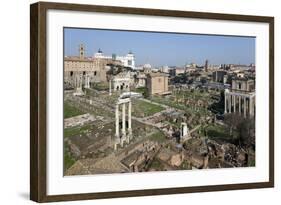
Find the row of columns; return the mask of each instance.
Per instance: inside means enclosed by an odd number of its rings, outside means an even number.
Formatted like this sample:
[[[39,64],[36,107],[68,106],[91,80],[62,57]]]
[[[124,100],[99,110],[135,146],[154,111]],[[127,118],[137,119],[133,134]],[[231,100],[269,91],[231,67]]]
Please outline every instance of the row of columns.
[[[112,82],[111,81],[113,80],[109,79],[109,95],[112,95],[112,88],[111,85],[112,87]]]
[[[84,76],[82,74],[78,74],[76,75],[75,76],[74,81],[75,93],[74,91],[73,95],[84,95],[83,88],[82,90],[83,82],[84,80],[84,87],[86,88],[90,88],[90,76],[88,74]]]
[[[74,87],[75,85],[75,93],[72,95],[84,95],[82,88],[83,80],[82,81],[83,76],[81,75],[76,75],[75,78]]]
[[[85,77],[83,77],[83,75],[81,74],[79,74],[75,76],[75,80],[74,85],[76,89],[82,89],[83,81],[84,81],[84,84],[85,88],[90,88],[90,77],[89,75],[85,75]],[[84,80],[82,79],[84,78]]]
[[[117,148],[117,146],[119,143],[122,148],[125,140],[128,144],[129,143],[132,137],[132,132],[131,115],[131,111],[132,107],[131,100],[125,99],[125,101],[117,102],[115,110],[115,143],[114,147],[115,151]],[[122,119],[122,126],[121,135],[120,135],[119,116],[119,104],[122,108],[122,110],[121,117],[122,115],[121,121]],[[126,105],[128,105],[128,115],[127,113],[128,119],[128,130],[126,130]]]
[[[75,87],[78,88],[82,88],[82,83],[83,83],[82,79],[82,75],[75,75]]]
[[[87,75],[85,77],[85,88],[90,88],[90,77],[91,76]]]
[[[238,112],[239,114],[243,114],[244,116],[245,117],[254,115],[254,96],[250,96],[234,95],[227,93],[225,93],[225,113],[234,113]],[[238,104],[238,110],[236,110],[237,108],[237,102]]]

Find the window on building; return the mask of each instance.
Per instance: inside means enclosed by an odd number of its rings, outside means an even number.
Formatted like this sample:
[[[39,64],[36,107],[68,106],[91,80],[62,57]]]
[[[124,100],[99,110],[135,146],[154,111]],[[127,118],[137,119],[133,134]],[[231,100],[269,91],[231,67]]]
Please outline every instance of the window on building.
[[[94,76],[98,75],[97,74],[97,71],[94,71]]]
[[[70,76],[73,76],[73,71],[70,71]]]
[[[241,83],[238,83],[238,89],[241,90]]]
[[[132,60],[128,60],[128,65],[132,65]]]

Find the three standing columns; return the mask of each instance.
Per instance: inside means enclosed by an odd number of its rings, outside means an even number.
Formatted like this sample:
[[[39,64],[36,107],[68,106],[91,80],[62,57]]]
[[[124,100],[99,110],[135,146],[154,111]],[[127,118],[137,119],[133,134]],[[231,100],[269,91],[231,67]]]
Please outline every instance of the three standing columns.
[[[125,140],[128,144],[130,141],[131,138],[132,140],[132,131],[131,114],[131,110],[132,106],[131,101],[128,97],[127,99],[122,99],[117,102],[115,109],[115,140],[114,149],[116,150],[119,143],[122,148]],[[119,116],[119,104],[122,108],[122,125],[121,136],[119,132],[120,131]],[[126,104],[128,104],[128,115],[127,113],[128,119],[128,130],[126,130]]]

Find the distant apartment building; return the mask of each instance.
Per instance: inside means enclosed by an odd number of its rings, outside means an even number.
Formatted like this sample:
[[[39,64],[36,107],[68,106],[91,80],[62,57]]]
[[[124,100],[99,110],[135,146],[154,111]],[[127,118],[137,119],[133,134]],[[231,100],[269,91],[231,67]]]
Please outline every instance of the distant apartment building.
[[[206,59],[205,64],[204,69],[205,67],[205,72],[208,72],[209,65],[209,61],[207,60]]]
[[[171,69],[167,66],[162,66],[159,70],[164,73],[169,73],[169,69]]]
[[[176,73],[176,75],[178,75],[186,73],[186,68],[184,67],[185,68],[181,67],[176,67],[175,71]]]
[[[217,70],[219,71],[214,71],[212,74],[212,79],[215,83],[216,82],[224,83],[224,76],[227,75],[227,72],[222,70]]]

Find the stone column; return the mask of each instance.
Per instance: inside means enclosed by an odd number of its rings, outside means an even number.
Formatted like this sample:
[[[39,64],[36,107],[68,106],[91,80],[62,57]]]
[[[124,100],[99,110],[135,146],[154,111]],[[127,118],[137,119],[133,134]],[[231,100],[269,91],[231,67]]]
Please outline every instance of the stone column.
[[[115,142],[114,150],[115,149],[116,151],[117,147],[117,143],[118,144],[120,143],[119,128],[119,106],[120,105],[116,104],[115,113],[115,139],[116,137]]]
[[[180,134],[181,134],[180,138],[183,139],[183,137],[188,137],[187,134],[188,136],[188,132],[187,123],[181,123],[181,127]]]
[[[116,132],[116,137],[119,137],[119,106],[117,103],[115,110],[115,119],[116,125],[115,123],[116,130],[115,128]]]
[[[81,73],[79,76],[78,87],[78,88],[82,87],[83,82]]]
[[[252,97],[249,97],[249,116],[252,116]]]
[[[239,114],[241,114],[241,96],[238,97],[239,103]]]
[[[125,108],[126,110],[126,105],[124,102],[122,105],[122,138],[124,139],[121,139],[121,146],[123,146],[123,140],[125,139],[126,135],[126,115]]]
[[[230,93],[228,100],[230,102],[228,103],[229,107],[229,113],[233,112],[232,111],[231,106],[231,99],[232,97]]]
[[[244,117],[246,117],[246,112],[247,108],[246,97],[244,97]]]
[[[82,75],[80,73],[78,83],[78,88],[82,87],[83,81],[82,79]]]
[[[223,112],[227,113],[227,95],[225,91],[225,111]]]
[[[79,73],[77,84],[77,90],[79,90],[81,82],[81,77]]]
[[[112,95],[111,80],[111,79],[109,79],[109,95]]]
[[[250,104],[251,98],[250,96],[247,103],[248,109],[248,116],[250,116],[251,112],[251,105]]]
[[[76,90],[78,90],[79,84],[79,74],[76,74],[76,79],[75,84]]]
[[[87,87],[90,88],[90,76],[88,74],[87,78],[88,76],[88,82]]]
[[[252,101],[250,102],[252,102],[251,107],[252,105],[252,116],[256,115],[255,114],[255,99],[256,98],[252,97]]]
[[[88,79],[86,74],[84,78],[84,87],[87,88],[88,83]]]
[[[246,102],[247,104],[247,113],[246,113],[248,117],[250,114],[250,96]]]
[[[131,101],[129,101],[128,110],[128,126],[129,138],[132,138],[132,132],[131,117],[131,111],[132,105]]]
[[[234,94],[233,98],[234,104],[233,102],[234,110],[234,114],[236,111],[236,96]]]
[[[85,78],[85,88],[88,88],[88,75],[86,75]]]
[[[253,117],[254,113],[254,98],[252,96],[251,101],[251,114]]]
[[[75,90],[76,93],[75,94],[83,95],[82,85],[83,81],[83,79],[81,78],[83,78],[82,74],[79,74],[78,72],[77,76],[76,80],[77,78],[76,85],[76,92]]]

